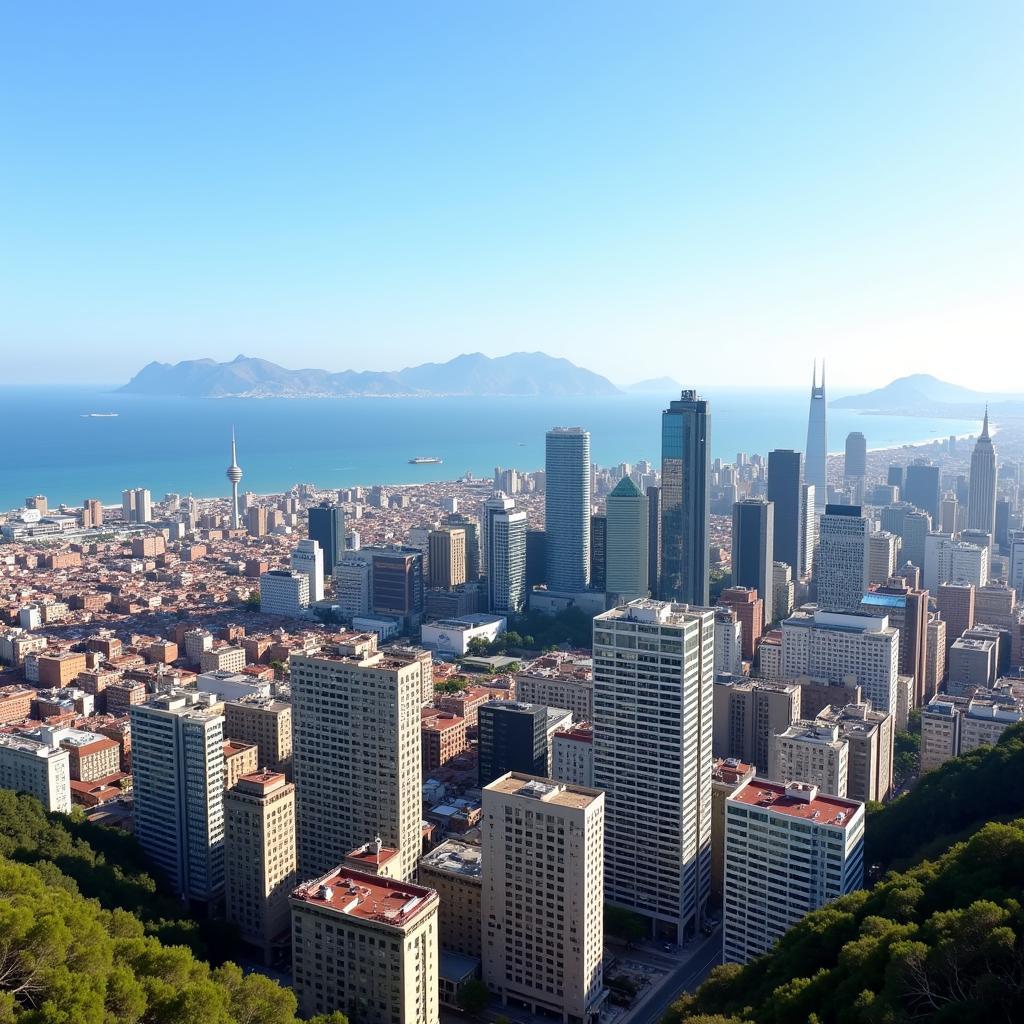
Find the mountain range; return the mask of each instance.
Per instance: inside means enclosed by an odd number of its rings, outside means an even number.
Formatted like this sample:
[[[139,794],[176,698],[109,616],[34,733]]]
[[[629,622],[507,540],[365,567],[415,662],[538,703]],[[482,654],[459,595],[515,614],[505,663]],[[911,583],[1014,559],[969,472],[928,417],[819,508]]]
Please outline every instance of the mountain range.
[[[493,358],[477,353],[460,355],[444,363],[426,363],[396,371],[331,371],[320,369],[289,369],[263,359],[240,355],[228,363],[207,359],[185,360],[175,364],[150,362],[119,390],[126,393],[171,396],[208,397],[382,397],[493,396],[603,396],[621,393],[607,378],[565,360],[540,353],[521,352]]]
[[[941,414],[959,415],[965,413],[977,415],[985,404],[1001,406],[1006,411],[1020,403],[1022,396],[1018,394],[978,392],[959,385],[943,381],[927,374],[915,374],[894,380],[886,386],[860,395],[846,396],[830,402],[833,407],[866,410],[875,412]]]

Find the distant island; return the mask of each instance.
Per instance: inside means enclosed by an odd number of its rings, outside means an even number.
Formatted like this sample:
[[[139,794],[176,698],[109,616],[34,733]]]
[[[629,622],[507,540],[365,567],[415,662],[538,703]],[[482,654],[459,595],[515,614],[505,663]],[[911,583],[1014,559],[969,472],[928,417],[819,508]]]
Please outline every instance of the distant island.
[[[567,361],[540,353],[521,352],[493,358],[477,353],[460,355],[444,363],[428,363],[395,371],[331,371],[320,369],[288,369],[266,360],[240,355],[228,363],[208,359],[186,360],[175,364],[151,362],[118,391],[134,394],[191,397],[236,398],[373,397],[527,396],[584,397],[622,394],[620,390],[605,377]]]
[[[1018,417],[1024,415],[1024,396],[1019,394],[978,392],[937,378],[927,374],[915,374],[894,380],[886,386],[863,394],[843,397],[829,402],[832,407],[873,412],[912,415],[946,416],[955,418],[974,417],[980,419],[985,405],[989,405],[995,415]]]
[[[663,376],[639,381],[625,387],[626,391],[633,394],[665,394],[678,392],[682,391],[682,385],[671,377]]]

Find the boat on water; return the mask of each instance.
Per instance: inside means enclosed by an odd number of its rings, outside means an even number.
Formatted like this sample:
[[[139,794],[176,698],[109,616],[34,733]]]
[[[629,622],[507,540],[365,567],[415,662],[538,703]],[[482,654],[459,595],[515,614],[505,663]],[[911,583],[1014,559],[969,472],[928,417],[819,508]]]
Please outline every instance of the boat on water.
[[[410,465],[440,465],[444,461],[440,458],[431,456],[429,457],[419,456],[408,459]]]
[[[88,412],[90,413],[81,414],[81,418],[111,418],[118,417],[118,412]]]

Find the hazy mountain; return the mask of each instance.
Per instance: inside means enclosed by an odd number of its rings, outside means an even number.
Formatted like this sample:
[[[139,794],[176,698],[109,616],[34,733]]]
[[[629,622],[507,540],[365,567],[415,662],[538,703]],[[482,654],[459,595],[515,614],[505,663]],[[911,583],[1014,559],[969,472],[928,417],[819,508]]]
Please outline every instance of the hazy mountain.
[[[884,387],[864,394],[844,397],[829,403],[835,407],[877,411],[896,412],[944,411],[936,407],[957,407],[972,406],[977,413],[988,402],[1009,402],[1020,396],[1006,394],[987,394],[943,381],[926,374],[914,374],[893,381]]]
[[[664,376],[639,381],[625,387],[626,392],[639,394],[664,394],[682,391],[682,385],[671,377]]]
[[[348,371],[334,372],[321,369],[288,369],[265,360],[238,355],[233,361],[220,363],[210,359],[187,360],[174,364],[154,362],[144,367],[120,390],[127,393],[200,397],[274,397],[433,396],[475,395],[492,396],[600,396],[620,393],[608,379],[565,360],[538,353],[514,353],[494,359],[478,353],[461,355],[445,363],[428,363],[395,371]]]

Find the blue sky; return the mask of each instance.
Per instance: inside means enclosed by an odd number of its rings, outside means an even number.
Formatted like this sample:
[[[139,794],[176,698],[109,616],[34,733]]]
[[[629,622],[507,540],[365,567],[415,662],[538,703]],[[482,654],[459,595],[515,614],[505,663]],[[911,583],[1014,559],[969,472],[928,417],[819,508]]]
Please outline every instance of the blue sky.
[[[983,388],[1000,353],[1022,362],[1024,222],[1024,4],[987,2],[478,3],[109,3],[8,4],[0,38],[0,363],[7,381],[121,381],[147,361],[256,354],[292,366],[392,368],[477,350],[493,354],[535,348],[572,359],[624,383],[664,373],[697,385],[804,383],[814,356],[826,356],[834,386],[873,384],[920,369]]]

